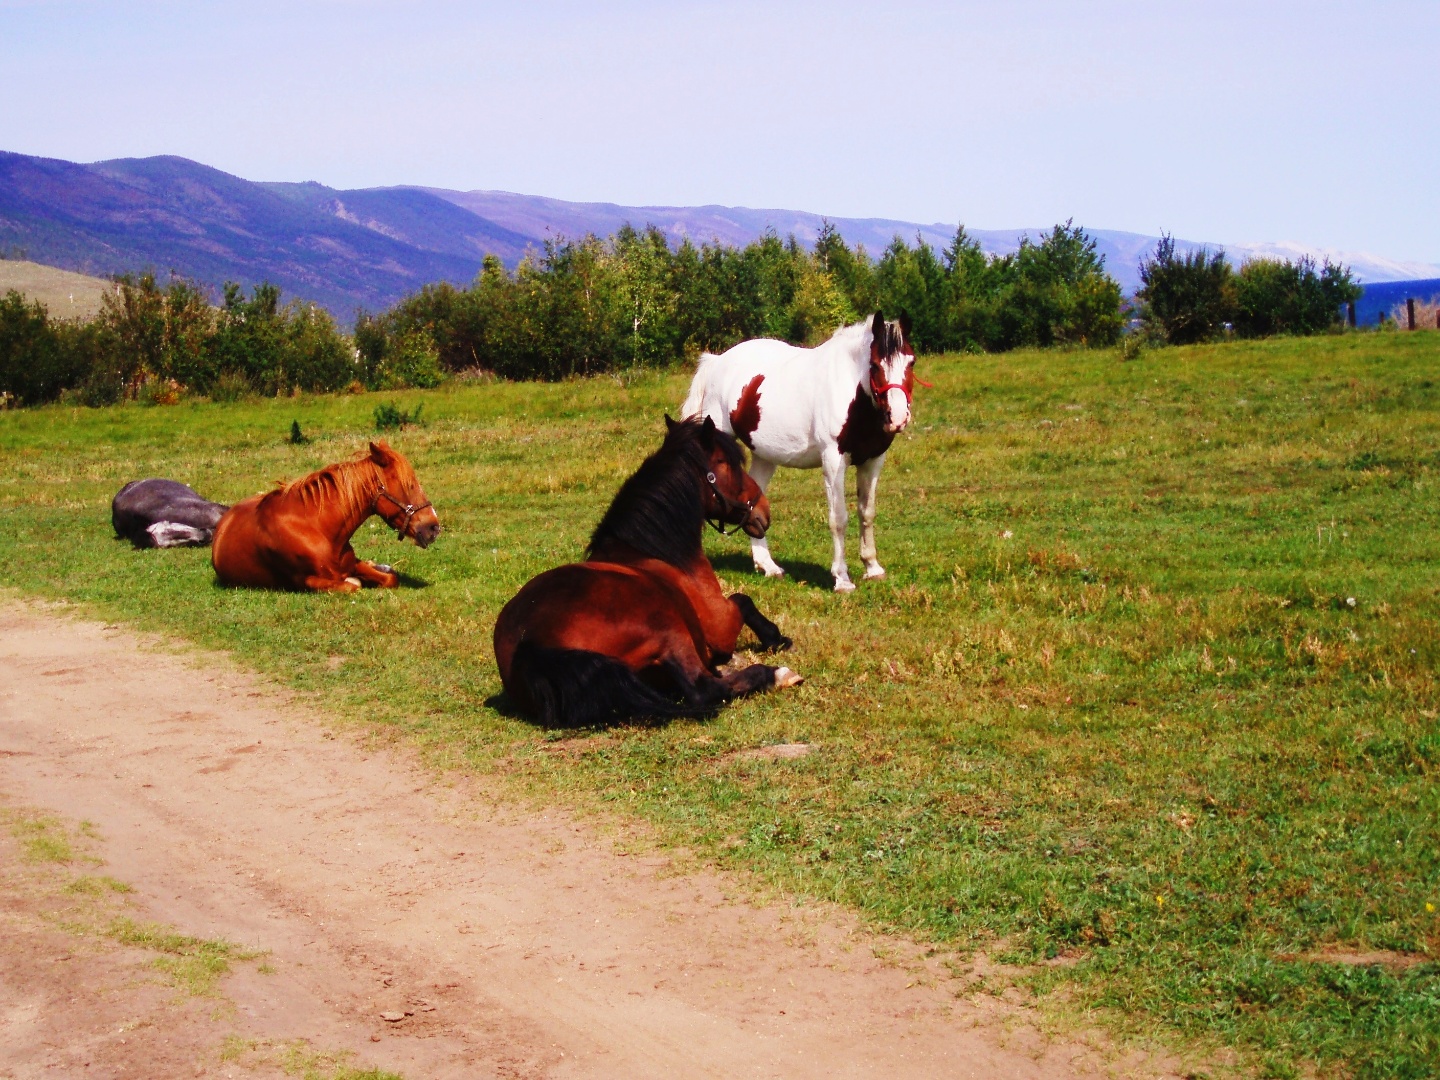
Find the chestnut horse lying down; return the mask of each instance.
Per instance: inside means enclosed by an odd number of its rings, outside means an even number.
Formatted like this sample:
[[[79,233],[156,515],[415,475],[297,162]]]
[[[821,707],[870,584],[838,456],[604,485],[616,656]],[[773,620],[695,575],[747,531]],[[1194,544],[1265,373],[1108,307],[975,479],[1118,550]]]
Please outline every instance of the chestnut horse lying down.
[[[504,687],[516,704],[547,727],[588,726],[636,717],[664,718],[706,715],[727,700],[770,688],[796,685],[803,680],[787,668],[755,664],[723,675],[717,668],[733,655],[742,625],[750,627],[765,650],[786,649],[792,642],[741,593],[726,597],[701,546],[702,530],[707,519],[721,532],[725,524],[738,525],[752,537],[762,536],[769,524],[768,502],[745,470],[738,443],[705,418],[677,423],[666,417],[668,433],[661,447],[625,482],[591,537],[586,562],[554,568],[529,581],[499,614],[494,633],[495,654]]]
[[[210,543],[214,528],[229,507],[205,499],[185,484],[168,479],[153,478],[128,482],[112,500],[112,523],[117,537],[127,539],[137,548],[189,546],[201,546]]]
[[[372,515],[378,515],[397,532],[397,540],[409,535],[421,549],[429,546],[440,532],[439,520],[407,460],[382,440],[350,461],[329,465],[305,477],[234,505],[221,519],[213,534],[212,561],[218,580],[224,585],[304,591],[357,591],[365,584],[388,588],[398,586],[399,578],[390,567],[358,559],[349,541],[355,530]]]

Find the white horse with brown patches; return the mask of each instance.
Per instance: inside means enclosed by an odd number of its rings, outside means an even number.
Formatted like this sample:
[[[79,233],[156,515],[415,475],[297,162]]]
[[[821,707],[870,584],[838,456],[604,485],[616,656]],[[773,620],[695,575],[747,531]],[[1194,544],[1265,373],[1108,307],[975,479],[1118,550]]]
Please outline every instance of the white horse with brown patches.
[[[838,330],[828,341],[813,349],[795,347],[778,340],[758,339],[742,342],[721,355],[703,354],[681,413],[686,417],[706,415],[753,450],[750,474],[764,492],[777,466],[823,469],[833,543],[832,573],[838,593],[854,590],[845,559],[846,504],[845,477],[847,466],[855,465],[861,529],[860,552],[867,580],[883,578],[886,573],[876,558],[874,531],[877,483],[890,443],[910,423],[915,361],[908,316],[888,323],[878,311],[873,318]],[[769,576],[783,575],[763,537],[751,539],[755,567]]]

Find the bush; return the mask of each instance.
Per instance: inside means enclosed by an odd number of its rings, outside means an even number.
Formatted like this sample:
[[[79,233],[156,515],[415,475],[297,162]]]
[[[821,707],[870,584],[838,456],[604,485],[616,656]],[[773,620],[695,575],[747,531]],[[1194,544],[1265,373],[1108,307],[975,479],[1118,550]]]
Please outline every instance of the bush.
[[[204,389],[211,375],[205,348],[214,330],[215,315],[200,287],[175,277],[162,289],[152,271],[137,275],[120,275],[114,279],[115,288],[104,293],[98,319],[103,347],[90,389],[91,396],[104,400],[135,397],[149,380],[171,380],[184,387]]]
[[[100,335],[94,325],[51,321],[44,305],[38,302],[27,303],[18,292],[11,290],[0,298],[0,390],[22,404],[39,404],[57,399],[63,390],[85,384],[90,378],[100,351]]]
[[[345,388],[361,369],[353,348],[338,329],[331,315],[321,307],[296,301],[281,307],[279,288],[266,282],[254,287],[248,300],[238,284],[226,283],[223,304],[205,348],[206,372],[212,384],[228,376],[233,387],[242,381],[248,389],[271,396],[299,390],[321,392]]]
[[[1147,331],[1173,345],[1193,344],[1215,339],[1223,334],[1226,324],[1234,322],[1236,310],[1236,290],[1233,272],[1223,250],[1212,253],[1201,249],[1177,256],[1173,238],[1163,234],[1152,257],[1142,260],[1139,269],[1142,286],[1136,294]]]
[[[1281,334],[1313,334],[1342,326],[1342,305],[1359,298],[1362,290],[1354,281],[1349,269],[1326,261],[1318,273],[1313,259],[1306,257],[1297,262],[1262,259],[1251,260],[1243,266],[1236,280],[1236,331],[1247,338]]]
[[[413,411],[402,410],[397,404],[392,402],[379,404],[374,413],[374,420],[376,428],[381,431],[399,429],[421,423],[420,417],[423,407],[423,402],[417,405]]]
[[[212,401],[222,403],[231,403],[242,400],[254,394],[253,389],[244,375],[233,371],[222,372],[211,384],[208,395]]]
[[[408,329],[391,336],[376,321],[362,317],[356,328],[357,349],[365,387],[372,390],[390,390],[410,388],[434,388],[443,381],[439,350],[429,332],[422,329]]]

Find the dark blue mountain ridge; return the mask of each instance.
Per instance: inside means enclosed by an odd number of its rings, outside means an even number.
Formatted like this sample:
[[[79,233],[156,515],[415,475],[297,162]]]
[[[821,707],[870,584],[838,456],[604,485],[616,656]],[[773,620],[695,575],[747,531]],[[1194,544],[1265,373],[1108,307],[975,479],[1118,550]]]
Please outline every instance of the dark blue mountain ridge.
[[[488,253],[511,266],[551,238],[610,235],[626,223],[641,229],[652,223],[671,239],[744,245],[769,230],[811,244],[827,218],[809,212],[722,206],[682,207],[581,203],[495,191],[456,191],[408,186],[339,191],[319,183],[253,182],[183,158],[170,156],[79,163],[0,152],[0,250],[21,248],[35,262],[100,275],[139,270],[172,271],[217,289],[226,280],[249,286],[269,279],[289,294],[321,303],[347,323],[357,308],[381,309],[432,281],[471,281]],[[909,244],[920,238],[942,251],[954,236],[954,223],[922,224],[891,219],[831,217],[845,241],[877,255],[897,236]],[[1128,293],[1138,287],[1138,260],[1154,248],[1156,236],[1088,228],[1109,271]],[[1437,267],[1339,253],[1364,280],[1433,277]],[[1046,229],[969,230],[991,255],[1013,252],[1024,235],[1035,241]],[[1230,245],[1231,258],[1324,254],[1300,244]],[[1176,241],[1182,248],[1218,245]]]
[[[227,280],[249,286],[269,279],[289,294],[320,303],[347,320],[358,306],[382,308],[427,283],[440,280],[469,281],[483,256],[429,250],[260,185],[181,158],[124,159],[85,165],[0,152],[0,247],[22,249],[35,261],[101,276],[147,268],[174,272],[216,288]],[[427,200],[440,221],[454,210],[442,200],[418,192],[402,201],[412,214],[416,203]]]

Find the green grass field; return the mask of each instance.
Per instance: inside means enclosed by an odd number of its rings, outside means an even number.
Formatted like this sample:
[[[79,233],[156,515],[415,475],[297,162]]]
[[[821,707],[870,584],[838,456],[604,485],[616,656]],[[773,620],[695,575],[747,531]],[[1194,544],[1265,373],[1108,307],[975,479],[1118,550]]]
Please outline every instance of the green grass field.
[[[809,679],[801,689],[735,704],[712,721],[557,736],[499,710],[489,634],[496,611],[535,572],[574,558],[620,480],[654,447],[687,382],[683,374],[564,383],[454,386],[436,392],[88,410],[57,407],[0,414],[0,583],[223,649],[360,724],[379,725],[426,748],[438,762],[494,775],[527,796],[646,820],[661,838],[805,896],[841,902],[878,926],[1000,955],[1058,1016],[1081,1014],[1209,1056],[1231,1046],[1246,1073],[1404,1078],[1440,1075],[1440,696],[1437,692],[1440,438],[1440,333],[1343,336],[1155,351],[1126,364],[1113,353],[1037,353],[924,359],[916,423],[895,445],[880,485],[879,549],[890,578],[841,598],[828,591],[828,536],[819,473],[781,472],[773,487],[772,548],[791,576],[771,583],[755,577],[740,538],[706,540],[723,579],[751,594],[798,642],[789,662]],[[206,551],[135,552],[110,536],[107,502],[123,481],[148,474],[181,478],[211,497],[234,500],[362,447],[378,403],[423,404],[426,424],[394,438],[414,461],[447,529],[429,552],[401,546],[375,522],[356,535],[360,554],[396,564],[416,586],[349,597],[234,593],[214,587]],[[785,740],[817,744],[810,757],[770,762],[734,758],[731,751]],[[295,419],[315,441],[295,448],[284,441]],[[1343,962],[1374,950],[1389,964]]]

